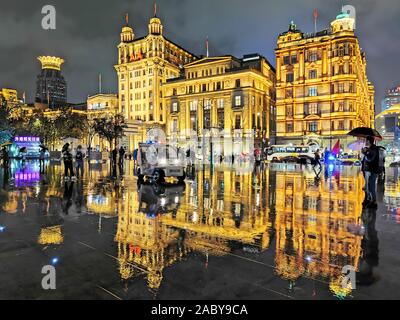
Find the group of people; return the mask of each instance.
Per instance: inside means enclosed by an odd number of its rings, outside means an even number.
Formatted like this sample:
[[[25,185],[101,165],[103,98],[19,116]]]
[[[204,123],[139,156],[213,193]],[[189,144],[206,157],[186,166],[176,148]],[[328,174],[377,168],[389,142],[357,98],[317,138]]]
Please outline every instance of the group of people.
[[[69,143],[68,143],[66,144],[65,144],[62,150],[62,157],[64,165],[64,173],[65,179],[75,179],[75,176],[73,162],[75,160],[76,175],[78,178],[83,176],[84,164],[84,160],[86,156],[82,150],[82,146],[78,145],[74,156],[72,153]]]

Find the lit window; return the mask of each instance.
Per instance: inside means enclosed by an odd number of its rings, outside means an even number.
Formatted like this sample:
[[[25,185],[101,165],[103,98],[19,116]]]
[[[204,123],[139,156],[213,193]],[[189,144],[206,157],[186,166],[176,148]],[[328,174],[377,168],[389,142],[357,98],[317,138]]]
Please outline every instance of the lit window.
[[[237,95],[239,96],[235,96],[235,106],[241,106],[241,96]]]

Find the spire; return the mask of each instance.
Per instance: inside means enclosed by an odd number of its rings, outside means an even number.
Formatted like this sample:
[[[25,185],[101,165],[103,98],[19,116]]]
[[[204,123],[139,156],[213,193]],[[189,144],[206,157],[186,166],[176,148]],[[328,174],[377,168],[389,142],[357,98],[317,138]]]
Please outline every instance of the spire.
[[[162,35],[163,27],[161,23],[161,21],[157,16],[157,5],[155,1],[154,3],[154,17],[151,18],[148,26],[149,30],[149,34],[160,35]]]
[[[208,35],[206,38],[206,56],[209,57],[209,46]]]
[[[125,20],[127,27],[129,24],[129,15],[127,12],[125,15]]]

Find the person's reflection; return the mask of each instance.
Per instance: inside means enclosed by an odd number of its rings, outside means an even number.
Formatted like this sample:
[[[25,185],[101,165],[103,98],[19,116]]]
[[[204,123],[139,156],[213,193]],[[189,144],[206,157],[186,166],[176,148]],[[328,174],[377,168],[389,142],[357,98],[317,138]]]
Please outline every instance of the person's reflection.
[[[117,168],[116,164],[113,164],[112,167],[112,177],[115,178],[117,177]]]
[[[373,268],[377,266],[379,262],[379,247],[378,249],[379,242],[375,226],[376,218],[376,209],[367,209],[362,212],[361,218],[364,225],[365,231],[361,244],[362,251],[362,255],[360,259],[359,270],[356,275],[356,284],[363,285],[370,285],[375,282],[375,278],[373,272]]]
[[[69,214],[69,208],[71,207],[72,203],[72,196],[74,184],[73,180],[72,182],[65,181],[67,182],[64,183],[64,187],[63,204],[62,208],[64,214],[67,215]]]
[[[75,205],[76,203],[77,212],[80,213],[82,212],[83,200],[84,199],[83,194],[83,180],[81,179],[80,178],[77,182],[76,192]]]

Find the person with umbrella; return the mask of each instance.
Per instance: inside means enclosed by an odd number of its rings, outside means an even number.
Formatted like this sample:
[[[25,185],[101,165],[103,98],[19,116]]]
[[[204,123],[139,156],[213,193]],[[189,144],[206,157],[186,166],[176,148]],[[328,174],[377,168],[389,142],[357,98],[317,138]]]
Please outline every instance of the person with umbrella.
[[[363,205],[369,208],[377,208],[376,195],[376,186],[377,176],[380,174],[381,168],[379,164],[379,149],[375,144],[374,137],[370,136],[366,138],[366,147],[361,150],[364,156],[364,166],[366,185],[366,197],[363,203]]]

